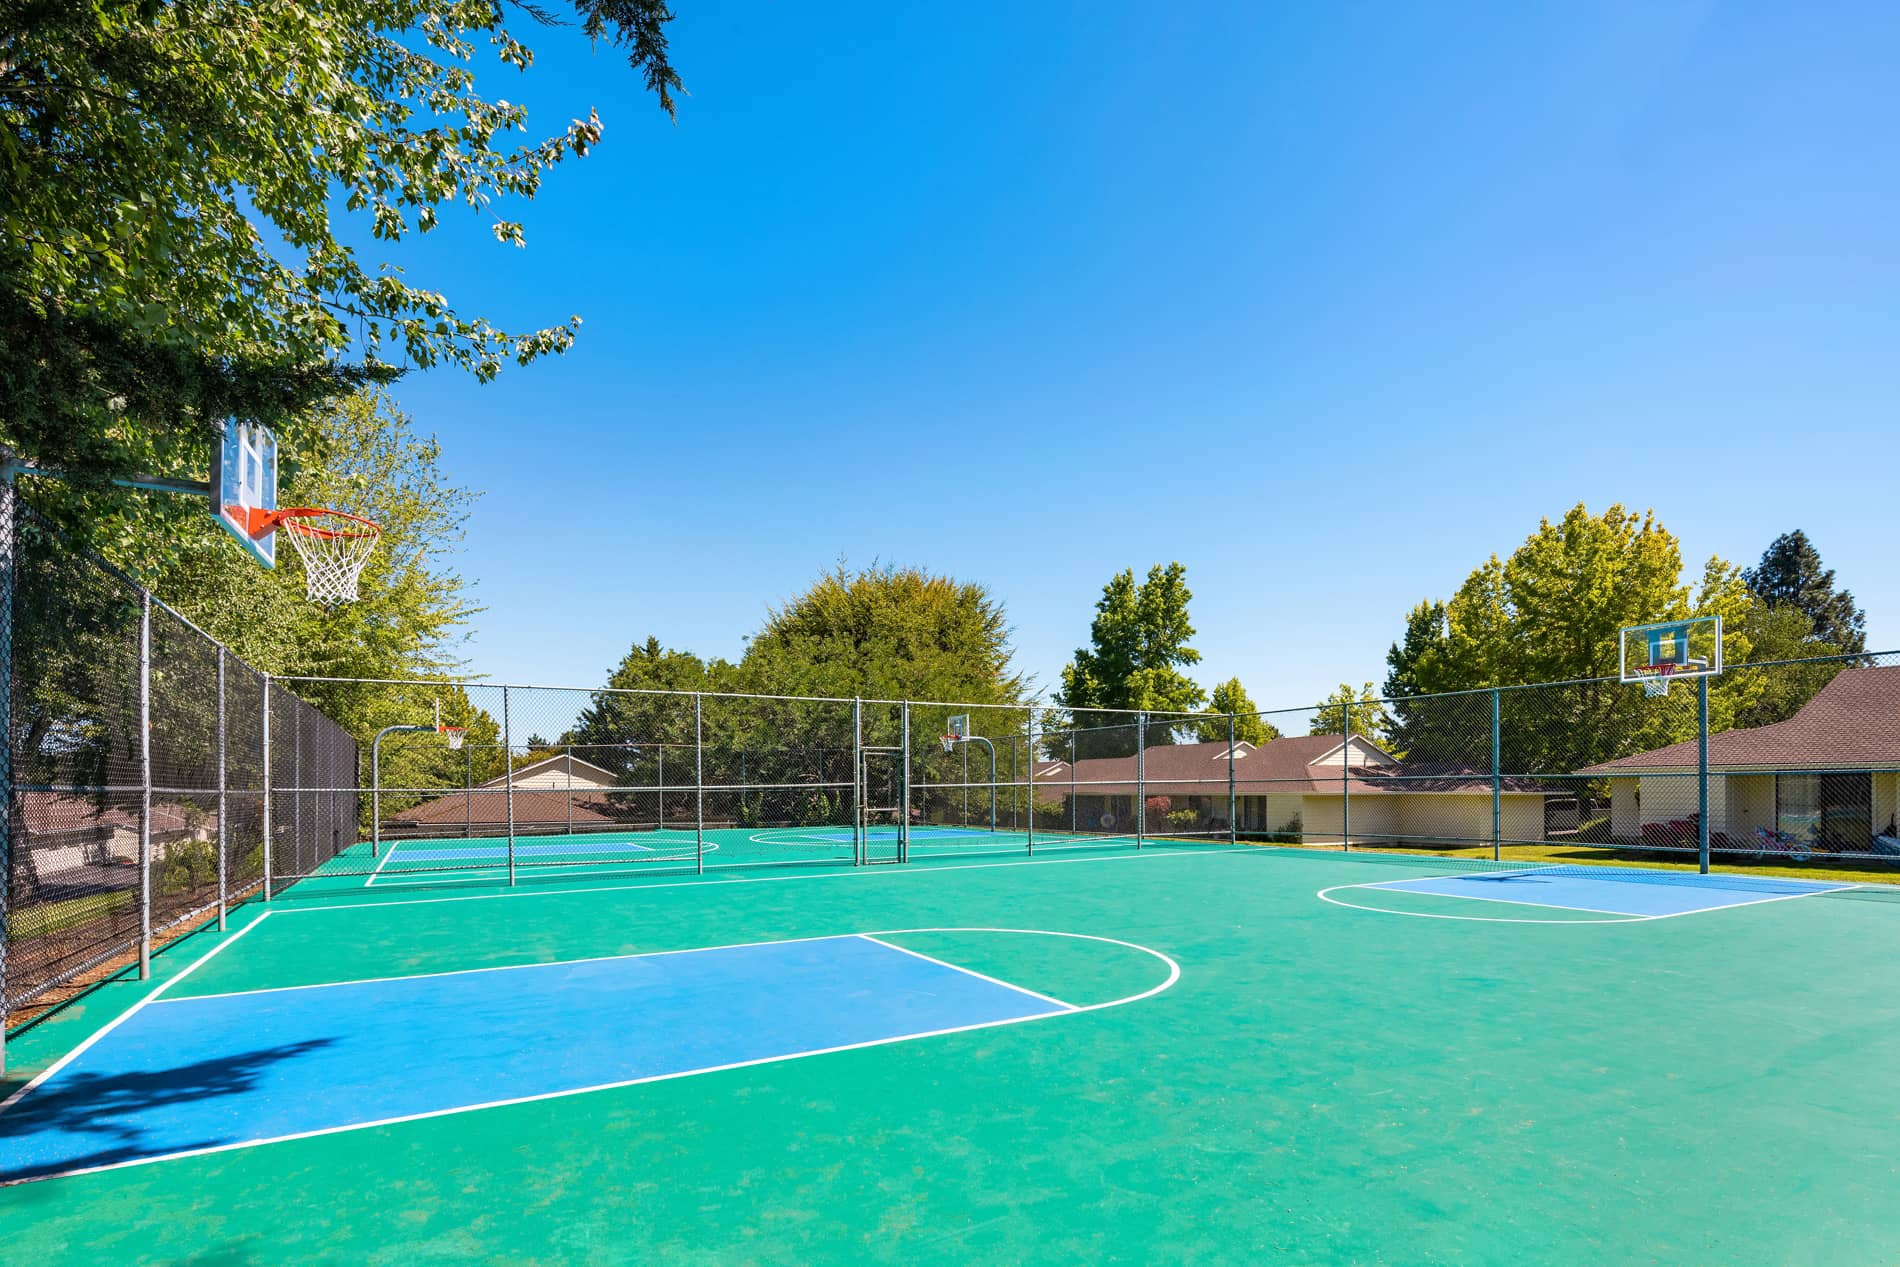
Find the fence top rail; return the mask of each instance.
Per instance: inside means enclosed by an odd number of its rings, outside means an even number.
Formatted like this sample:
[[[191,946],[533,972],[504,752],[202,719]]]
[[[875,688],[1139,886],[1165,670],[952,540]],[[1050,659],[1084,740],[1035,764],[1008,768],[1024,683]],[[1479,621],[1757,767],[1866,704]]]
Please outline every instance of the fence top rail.
[[[363,678],[297,674],[267,675],[272,682],[380,686],[557,692],[595,696],[617,696],[715,700],[740,700],[793,703],[1009,711],[1028,714],[1033,722],[1036,713],[1119,717],[1127,720],[1094,726],[1056,727],[1047,734],[1131,726],[1139,715],[1162,727],[1229,718],[1230,714],[1211,711],[1155,710],[1067,706],[1039,699],[1008,703],[923,699],[900,700],[875,697],[834,697],[724,691],[689,691],[493,681],[479,678]],[[1404,696],[1381,695],[1356,703],[1415,704],[1420,701],[1595,684],[1626,685],[1615,675],[1505,684]],[[1871,663],[1900,657],[1900,649],[1797,659],[1738,663],[1728,667],[1733,672],[1807,665]],[[1230,716],[1266,718],[1339,706],[1322,700],[1314,704],[1257,710]]]

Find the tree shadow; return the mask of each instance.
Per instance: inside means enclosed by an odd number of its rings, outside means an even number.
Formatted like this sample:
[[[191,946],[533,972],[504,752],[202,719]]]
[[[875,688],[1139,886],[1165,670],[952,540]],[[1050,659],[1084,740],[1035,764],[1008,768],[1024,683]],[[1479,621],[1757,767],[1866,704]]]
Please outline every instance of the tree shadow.
[[[333,1045],[336,1040],[326,1038],[301,1041],[200,1061],[170,1069],[112,1073],[79,1072],[55,1076],[0,1115],[0,1183],[10,1183],[74,1170],[235,1143],[251,1137],[243,1131],[245,1116],[234,1108],[227,1117],[228,1135],[185,1139],[178,1131],[179,1122],[165,1110],[182,1105],[254,1093],[265,1070]]]

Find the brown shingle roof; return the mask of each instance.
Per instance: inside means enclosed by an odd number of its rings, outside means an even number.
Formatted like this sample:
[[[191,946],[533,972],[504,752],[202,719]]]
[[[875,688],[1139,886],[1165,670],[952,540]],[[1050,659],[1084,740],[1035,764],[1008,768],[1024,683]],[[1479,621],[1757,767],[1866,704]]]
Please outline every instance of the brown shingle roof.
[[[478,827],[502,827],[508,822],[508,799],[505,793],[485,786],[467,794],[456,792],[384,816],[385,823],[392,826],[459,826],[471,823]],[[618,805],[596,789],[576,788],[571,795],[571,821],[577,826],[598,826],[652,818],[651,800],[644,815],[635,815],[630,796]],[[517,824],[538,823],[562,823],[570,821],[569,793],[563,789],[517,789],[514,794],[514,818]]]
[[[1853,769],[1900,769],[1900,666],[1843,669],[1790,719],[1768,725],[1711,734],[1708,742],[1710,768]],[[1652,770],[1694,768],[1698,761],[1697,743],[1694,739],[1606,762],[1578,771],[1585,775],[1634,774]]]
[[[1314,765],[1338,751],[1343,740],[1335,735],[1281,737],[1258,747],[1240,746],[1241,756],[1232,764],[1236,795],[1295,793],[1338,794],[1343,789],[1340,767]],[[1141,773],[1146,793],[1153,795],[1225,797],[1229,786],[1225,741],[1150,747],[1144,755]],[[1355,738],[1370,753],[1354,756],[1350,789],[1352,795],[1490,790],[1490,773],[1449,763],[1369,764],[1386,755],[1368,740]],[[1078,795],[1133,795],[1136,791],[1136,765],[1133,756],[1078,760],[1074,770]],[[1527,781],[1506,779],[1505,791],[1538,791]],[[1066,772],[1050,782],[1051,790],[1066,790]]]

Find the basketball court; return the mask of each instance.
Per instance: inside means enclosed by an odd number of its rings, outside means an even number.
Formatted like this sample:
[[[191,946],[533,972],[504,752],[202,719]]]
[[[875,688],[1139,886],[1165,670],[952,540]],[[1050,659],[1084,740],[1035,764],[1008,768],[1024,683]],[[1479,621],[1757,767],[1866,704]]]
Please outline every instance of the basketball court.
[[[1504,773],[1500,692],[1488,692],[1489,764],[1428,776],[1490,821],[1490,856],[1354,849],[1352,723],[1338,739],[1339,839],[1329,848],[1242,841],[1233,718],[1206,718],[1039,730],[1035,705],[987,715],[949,704],[377,682],[395,722],[356,736],[265,677],[229,709],[224,649],[215,655],[215,706],[172,714],[161,754],[199,783],[169,789],[153,777],[151,600],[139,604],[138,958],[8,1037],[0,1098],[0,1226],[20,1262],[541,1261],[868,1262],[1835,1262],[1891,1255],[1894,1111],[1879,1074],[1900,1058],[1900,1011],[1876,966],[1900,953],[1892,886],[1711,868],[1707,687],[1722,670],[1721,622],[1692,616],[1623,631],[1619,690],[1695,709],[1646,716],[1701,745],[1698,775],[1655,776],[1652,797],[1700,794],[1688,842],[1652,865],[1504,858],[1504,797],[1545,796]],[[348,511],[277,507],[274,441],[233,426],[207,492],[218,519],[267,567],[280,530],[294,542],[313,602],[348,602],[379,530]],[[193,884],[184,864],[196,846],[216,874],[193,931],[155,946],[152,883]],[[1176,731],[1221,751],[1222,771],[1155,783],[1147,764]],[[625,725],[592,745],[518,738],[613,706]],[[152,841],[153,795],[179,797],[175,860]],[[252,738],[257,762],[230,786],[226,744]]]
[[[0,1213],[22,1262],[502,1257],[585,1260],[625,1249],[719,1261],[1704,1261],[1774,1263],[1871,1258],[1891,1244],[1890,1106],[1875,1072],[1900,1056],[1900,1015],[1878,975],[1852,968],[1900,953],[1893,907],[1832,885],[1739,898],[1738,879],[1676,871],[1590,877],[1391,856],[1157,845],[1044,857],[916,860],[909,866],[660,877],[541,878],[532,884],[333,888],[308,880],[161,955],[151,981],[120,980],[20,1037],[0,1153]]]

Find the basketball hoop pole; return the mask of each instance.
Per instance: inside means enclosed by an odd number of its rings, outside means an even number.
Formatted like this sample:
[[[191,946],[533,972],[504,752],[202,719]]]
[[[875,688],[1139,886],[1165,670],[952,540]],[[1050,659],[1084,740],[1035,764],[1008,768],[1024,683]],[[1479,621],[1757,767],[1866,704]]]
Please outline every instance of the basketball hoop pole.
[[[380,855],[380,746],[385,736],[392,733],[411,732],[437,733],[437,725],[398,724],[385,727],[378,731],[372,740],[372,858]]]
[[[990,793],[990,821],[989,830],[994,833],[997,829],[998,810],[997,805],[997,759],[994,745],[988,738],[978,735],[967,735],[963,736],[945,736],[958,744],[981,743],[988,752],[990,769],[989,787]]]

